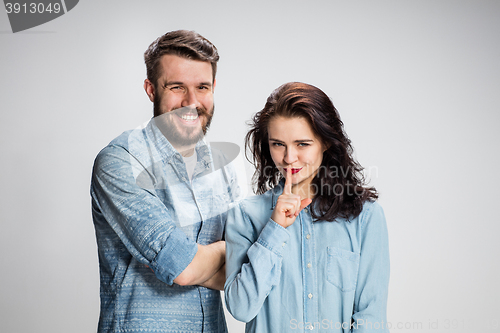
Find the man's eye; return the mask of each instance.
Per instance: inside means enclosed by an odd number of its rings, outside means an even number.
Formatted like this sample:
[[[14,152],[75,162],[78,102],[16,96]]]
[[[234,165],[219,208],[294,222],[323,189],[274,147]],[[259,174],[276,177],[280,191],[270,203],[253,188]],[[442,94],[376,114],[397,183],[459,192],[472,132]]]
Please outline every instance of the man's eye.
[[[165,88],[166,89],[173,91],[177,91],[185,89],[183,88],[185,87],[178,85],[166,85]]]
[[[210,89],[206,86],[200,86],[199,89],[202,90],[207,90]]]

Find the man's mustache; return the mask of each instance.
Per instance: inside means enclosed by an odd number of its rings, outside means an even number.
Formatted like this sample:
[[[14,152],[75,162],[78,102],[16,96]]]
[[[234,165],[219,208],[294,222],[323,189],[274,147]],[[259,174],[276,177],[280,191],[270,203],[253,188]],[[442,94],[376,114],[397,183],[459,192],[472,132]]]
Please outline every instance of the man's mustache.
[[[198,116],[203,115],[208,115],[208,112],[203,108],[188,106],[184,107],[183,107],[175,109],[165,114],[167,114],[181,116],[188,114],[198,114]]]

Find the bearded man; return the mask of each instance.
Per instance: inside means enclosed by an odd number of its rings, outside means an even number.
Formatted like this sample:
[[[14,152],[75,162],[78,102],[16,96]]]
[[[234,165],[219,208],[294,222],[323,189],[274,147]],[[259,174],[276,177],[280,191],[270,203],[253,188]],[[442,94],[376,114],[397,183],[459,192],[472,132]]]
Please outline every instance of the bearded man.
[[[92,211],[99,254],[101,307],[98,332],[227,332],[220,294],[225,282],[225,244],[223,237],[228,208],[238,191],[235,171],[222,153],[209,147],[203,138],[210,124],[214,111],[213,95],[216,82],[215,77],[219,57],[216,46],[195,32],[182,30],[167,33],[151,44],[144,55],[147,71],[144,88],[154,107],[154,117],[144,127],[123,133],[100,152],[95,160],[91,185]]]

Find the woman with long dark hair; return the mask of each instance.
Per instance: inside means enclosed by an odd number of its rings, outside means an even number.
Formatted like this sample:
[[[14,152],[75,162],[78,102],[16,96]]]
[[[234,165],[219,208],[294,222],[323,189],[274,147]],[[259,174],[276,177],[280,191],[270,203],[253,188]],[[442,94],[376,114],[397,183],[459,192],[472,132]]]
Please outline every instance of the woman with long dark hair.
[[[248,198],[230,211],[226,231],[226,272],[225,297],[228,310],[236,319],[247,322],[246,332],[288,332],[316,330],[334,332],[364,332],[368,331],[387,332],[386,309],[389,275],[389,258],[387,228],[383,211],[376,201],[378,194],[375,188],[367,186],[362,175],[362,168],[352,156],[353,150],[338,113],[328,96],[322,90],[307,84],[294,82],[282,85],[270,95],[264,108],[254,116],[252,127],[246,137],[246,147],[250,150],[255,168],[254,180],[257,196]]]

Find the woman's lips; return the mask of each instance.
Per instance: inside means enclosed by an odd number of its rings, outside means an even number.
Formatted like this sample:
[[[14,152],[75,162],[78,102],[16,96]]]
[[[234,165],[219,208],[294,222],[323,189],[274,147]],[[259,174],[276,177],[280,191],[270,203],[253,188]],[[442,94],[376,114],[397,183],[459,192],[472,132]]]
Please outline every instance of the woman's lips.
[[[291,173],[294,174],[298,173],[302,168],[291,168]],[[284,168],[284,172],[286,173],[287,172],[287,168]]]

